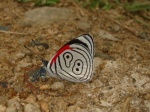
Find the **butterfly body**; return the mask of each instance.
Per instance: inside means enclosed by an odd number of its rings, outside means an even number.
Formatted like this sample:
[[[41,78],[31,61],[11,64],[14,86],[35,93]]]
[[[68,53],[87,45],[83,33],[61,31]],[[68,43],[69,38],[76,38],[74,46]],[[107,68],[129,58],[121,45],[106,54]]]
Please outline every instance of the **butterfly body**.
[[[67,80],[73,82],[86,82],[91,80],[93,75],[93,64],[94,50],[94,46],[92,37],[88,34],[84,34],[74,39],[67,43],[59,50],[57,52],[53,57],[45,66],[46,71],[47,71],[50,76],[58,78]]]

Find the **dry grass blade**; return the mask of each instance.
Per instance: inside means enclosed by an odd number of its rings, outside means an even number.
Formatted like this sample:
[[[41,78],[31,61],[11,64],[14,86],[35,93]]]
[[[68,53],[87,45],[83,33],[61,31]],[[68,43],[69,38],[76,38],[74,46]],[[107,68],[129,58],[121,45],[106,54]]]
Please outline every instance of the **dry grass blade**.
[[[23,33],[8,31],[0,30],[0,33],[10,34],[17,35],[21,35],[26,36],[31,35],[35,36],[36,35]]]

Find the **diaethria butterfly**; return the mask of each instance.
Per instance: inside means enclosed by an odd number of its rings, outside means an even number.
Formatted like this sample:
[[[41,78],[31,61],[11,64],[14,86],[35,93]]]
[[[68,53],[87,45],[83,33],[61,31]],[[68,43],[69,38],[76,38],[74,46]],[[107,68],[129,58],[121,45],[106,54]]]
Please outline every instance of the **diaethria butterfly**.
[[[64,79],[73,82],[84,82],[89,81],[92,79],[93,73],[93,67],[94,49],[94,45],[92,37],[88,34],[84,34],[72,40],[67,43],[61,48],[57,51],[57,52],[49,62],[45,60],[42,60],[44,65],[44,67],[50,76],[55,77],[62,79]]]

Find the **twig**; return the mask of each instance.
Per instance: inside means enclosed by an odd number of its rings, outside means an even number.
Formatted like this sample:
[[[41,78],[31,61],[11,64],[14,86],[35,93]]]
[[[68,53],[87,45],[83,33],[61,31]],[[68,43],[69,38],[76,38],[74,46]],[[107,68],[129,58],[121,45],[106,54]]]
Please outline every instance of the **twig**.
[[[17,35],[23,35],[24,36],[31,35],[36,36],[32,34],[28,34],[16,32],[8,31],[0,30],[0,33],[12,34]]]
[[[136,36],[139,36],[137,33],[128,27],[126,26],[124,26],[119,22],[115,20],[111,17],[105,16],[105,17],[111,21],[112,21],[125,29],[129,31]],[[109,15],[109,13],[106,14]]]
[[[117,24],[125,29],[129,31],[136,36],[138,36],[138,34],[130,29],[129,27],[125,26],[122,25],[122,24],[115,20],[110,18],[107,19],[109,19]]]

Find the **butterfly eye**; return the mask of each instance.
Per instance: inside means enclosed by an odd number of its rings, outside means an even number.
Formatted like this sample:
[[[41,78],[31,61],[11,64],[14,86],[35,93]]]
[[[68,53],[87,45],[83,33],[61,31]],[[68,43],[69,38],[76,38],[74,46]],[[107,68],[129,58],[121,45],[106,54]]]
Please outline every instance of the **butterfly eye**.
[[[76,71],[79,71],[79,68],[76,68]]]
[[[77,59],[74,64],[73,68],[73,72],[77,75],[81,74],[83,70],[83,64],[82,60],[78,59]]]
[[[80,63],[77,63],[78,66],[80,66]]]
[[[70,56],[68,55],[66,55],[66,59],[69,59]]]
[[[71,62],[73,58],[72,54],[68,52],[64,53],[63,55],[66,67],[70,68],[69,67],[71,66]]]

